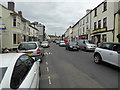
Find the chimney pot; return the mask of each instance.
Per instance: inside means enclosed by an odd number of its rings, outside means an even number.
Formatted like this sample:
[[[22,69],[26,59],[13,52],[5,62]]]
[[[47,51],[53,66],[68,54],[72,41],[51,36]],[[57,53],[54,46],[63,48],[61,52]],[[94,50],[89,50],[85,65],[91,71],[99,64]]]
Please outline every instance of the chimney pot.
[[[18,15],[22,16],[22,11],[18,11]]]

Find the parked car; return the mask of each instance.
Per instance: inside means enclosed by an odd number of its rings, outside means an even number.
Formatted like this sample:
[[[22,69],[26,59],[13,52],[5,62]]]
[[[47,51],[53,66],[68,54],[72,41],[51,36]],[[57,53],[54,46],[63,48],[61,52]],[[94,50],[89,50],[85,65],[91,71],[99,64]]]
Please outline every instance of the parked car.
[[[77,42],[69,42],[67,43],[66,44],[66,48],[65,46],[66,50],[79,50],[79,46]]]
[[[84,40],[80,39],[82,40],[78,40],[78,44],[80,48],[81,49],[87,51],[94,51],[97,46],[93,41],[89,40]]]
[[[64,41],[60,41],[59,46],[64,47],[66,46],[66,43]]]
[[[40,63],[39,61],[41,60],[34,59],[31,57],[23,53],[7,53],[5,54],[0,54],[0,62],[3,62],[1,63],[0,64],[0,71],[3,73],[0,73],[0,90],[4,89],[2,88],[7,88],[11,90],[13,89],[17,90],[21,88],[39,88],[40,85],[39,84],[40,72],[41,74],[40,69]]]
[[[39,57],[41,60],[42,63],[42,58],[44,55],[44,51],[43,46],[42,48],[39,42],[23,42],[21,43],[20,43],[16,52],[19,53],[25,53],[29,55],[39,55]]]
[[[42,41],[41,45],[43,48],[48,47],[49,47],[49,42],[47,41]]]
[[[120,43],[110,42],[106,42],[101,44],[100,43],[99,47],[96,48],[94,54],[94,62],[98,64],[102,62],[102,61],[112,64],[116,66],[119,66],[119,61],[117,60],[120,60]]]
[[[56,44],[59,44],[61,42],[58,40],[56,40]]]

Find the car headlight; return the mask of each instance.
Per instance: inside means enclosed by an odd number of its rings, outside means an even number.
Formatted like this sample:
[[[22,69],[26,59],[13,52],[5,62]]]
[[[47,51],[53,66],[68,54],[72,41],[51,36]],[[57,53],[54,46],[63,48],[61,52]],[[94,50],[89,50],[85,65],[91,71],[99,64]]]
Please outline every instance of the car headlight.
[[[72,48],[72,46],[69,47]]]

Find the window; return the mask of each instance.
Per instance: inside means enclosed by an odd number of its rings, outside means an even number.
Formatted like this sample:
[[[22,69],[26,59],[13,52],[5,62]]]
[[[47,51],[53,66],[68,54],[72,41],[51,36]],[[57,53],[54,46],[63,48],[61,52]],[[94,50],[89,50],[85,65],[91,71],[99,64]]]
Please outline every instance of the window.
[[[23,81],[31,68],[34,62],[34,60],[28,56],[26,55],[22,55],[17,61],[14,68],[11,80],[10,87],[13,89],[17,89]]]
[[[98,29],[96,27],[96,22],[94,22],[94,30]]]
[[[14,15],[13,20],[13,26],[16,26],[16,17]]]
[[[107,41],[107,37],[105,33],[103,36],[102,34],[102,42],[106,42]]]
[[[104,43],[100,45],[100,48],[105,49],[112,50],[112,44],[108,43]]]
[[[120,51],[120,44],[114,44],[112,48],[113,51]]]
[[[2,80],[3,79],[7,69],[7,67],[0,67],[0,84]]]
[[[17,41],[16,34],[13,34],[13,44],[17,44]]]
[[[83,18],[83,24],[84,26],[85,21]]]
[[[99,20],[98,23],[98,29],[102,28],[101,27],[101,20]]]
[[[86,30],[88,30],[88,25],[86,25]]]
[[[103,11],[106,11],[107,9],[107,2],[104,2],[103,7]]]
[[[19,50],[30,50],[38,48],[37,47],[36,43],[21,43],[18,47]]]
[[[83,29],[83,35],[85,31],[84,30],[84,26]]]
[[[104,18],[103,21],[103,28],[106,28],[107,26],[107,18]]]
[[[94,17],[97,16],[97,8],[95,8],[94,13]]]
[[[89,16],[88,18],[87,16],[86,23],[88,23]]]

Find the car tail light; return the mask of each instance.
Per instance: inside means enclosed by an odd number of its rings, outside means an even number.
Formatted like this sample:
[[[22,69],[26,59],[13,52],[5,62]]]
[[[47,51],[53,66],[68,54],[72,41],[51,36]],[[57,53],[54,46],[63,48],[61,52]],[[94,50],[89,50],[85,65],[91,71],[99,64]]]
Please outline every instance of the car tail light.
[[[37,49],[36,53],[37,51],[37,54],[40,54],[40,49]]]

